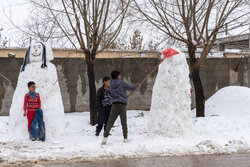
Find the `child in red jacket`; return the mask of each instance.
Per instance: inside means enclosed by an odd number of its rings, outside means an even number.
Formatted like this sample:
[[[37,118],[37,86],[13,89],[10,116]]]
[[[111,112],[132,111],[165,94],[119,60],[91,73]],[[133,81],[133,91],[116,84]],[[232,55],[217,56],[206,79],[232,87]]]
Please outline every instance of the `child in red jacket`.
[[[30,131],[30,127],[34,118],[36,110],[41,108],[41,102],[39,94],[35,92],[36,86],[34,82],[32,81],[31,80],[28,84],[29,93],[26,94],[24,100],[24,104],[23,108],[24,112],[23,116],[27,116],[28,122],[28,131]]]

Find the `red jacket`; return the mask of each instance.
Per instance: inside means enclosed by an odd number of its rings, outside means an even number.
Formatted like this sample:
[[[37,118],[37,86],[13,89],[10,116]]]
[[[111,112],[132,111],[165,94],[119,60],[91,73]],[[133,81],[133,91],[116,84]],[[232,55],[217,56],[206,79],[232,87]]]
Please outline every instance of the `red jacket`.
[[[37,92],[35,97],[34,100],[28,92],[25,96],[24,101],[24,105],[23,107],[24,111],[35,111],[39,108],[41,108],[41,102],[39,94]]]

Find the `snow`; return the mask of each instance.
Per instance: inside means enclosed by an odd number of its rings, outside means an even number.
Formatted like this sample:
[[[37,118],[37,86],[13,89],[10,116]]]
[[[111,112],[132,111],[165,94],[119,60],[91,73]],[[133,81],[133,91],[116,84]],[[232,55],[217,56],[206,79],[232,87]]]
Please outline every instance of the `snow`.
[[[191,99],[189,77],[189,68],[184,54],[179,51],[180,54],[175,55],[163,61],[159,67],[158,73],[156,79],[153,89],[152,99],[150,112],[149,119],[149,133],[153,135],[157,134],[172,137],[181,136],[191,132],[192,128],[192,118],[190,110],[191,104]]]
[[[227,52],[216,51],[212,50],[207,56],[207,58],[225,58],[225,53]],[[199,49],[196,53],[195,57],[198,58],[200,58],[201,54],[201,50]],[[185,57],[188,58],[189,58],[188,51],[186,50],[182,51],[185,52]],[[243,53],[241,52],[231,52],[234,53]],[[231,53],[230,51],[229,53]]]
[[[47,68],[41,68],[42,62],[42,47],[38,48],[39,43],[33,43],[31,46],[30,59],[30,64],[27,64],[24,71],[19,74],[17,85],[14,94],[10,110],[9,125],[9,134],[10,138],[14,139],[23,140],[28,140],[27,119],[26,117],[23,117],[23,109],[24,97],[28,90],[27,83],[30,81],[34,81],[36,84],[36,92],[40,94],[41,101],[42,105],[41,107],[43,111],[44,115],[44,119],[46,128],[46,136],[47,140],[58,138],[64,133],[64,111],[61,94],[60,90],[57,76],[56,67],[49,61],[53,59],[52,49],[46,43],[47,63]],[[34,48],[36,48],[38,53],[35,57]]]
[[[246,115],[250,113],[249,102],[250,104],[250,88],[243,87],[237,86],[227,86],[229,87],[222,88],[206,101],[206,115],[211,116],[216,115],[220,115],[227,116],[225,115],[234,116]]]
[[[216,52],[212,53],[210,52],[207,56],[207,58],[225,58],[225,56],[223,52]],[[200,56],[200,55],[199,54],[199,56]]]
[[[250,153],[250,136],[249,132],[250,126],[250,88],[237,86],[227,86],[229,87],[222,88],[206,101],[206,117],[202,118],[195,118],[195,124],[196,133],[207,138],[214,139],[218,142],[229,141],[224,145],[228,147],[229,146],[235,150],[239,149],[248,150]],[[195,108],[192,112],[194,117],[196,111]],[[223,146],[218,145],[220,149]]]
[[[112,136],[109,137],[107,145],[101,145],[102,136],[98,137],[94,136],[95,132],[95,127],[89,125],[89,112],[77,113],[73,113],[65,114],[65,135],[61,136],[59,140],[51,140],[43,142],[32,142],[27,139],[23,141],[18,140],[14,140],[8,136],[8,121],[9,117],[0,117],[0,158],[3,164],[21,164],[27,162],[34,162],[45,163],[49,161],[66,162],[86,161],[90,160],[112,158],[140,157],[153,156],[168,156],[212,154],[249,153],[250,153],[250,136],[249,132],[250,126],[250,112],[246,110],[250,108],[249,88],[243,87],[227,87],[220,90],[207,101],[206,113],[207,117],[203,118],[197,118],[193,117],[192,126],[193,124],[193,132],[183,136],[172,138],[158,135],[154,136],[148,135],[148,130],[147,126],[149,117],[149,111],[128,111],[128,119],[129,143],[123,143],[122,130],[119,118],[111,132]]]

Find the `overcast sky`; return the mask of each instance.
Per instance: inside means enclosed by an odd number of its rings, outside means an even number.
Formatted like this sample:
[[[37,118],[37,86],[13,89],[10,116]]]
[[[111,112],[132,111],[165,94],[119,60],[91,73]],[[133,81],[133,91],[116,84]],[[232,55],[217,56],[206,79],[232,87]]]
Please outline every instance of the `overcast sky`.
[[[8,21],[7,17],[11,17],[12,21],[17,25],[21,25],[28,19],[29,15],[29,11],[31,11],[30,4],[29,0],[0,0],[0,28],[3,28],[2,34],[2,38],[5,37],[7,37],[10,42],[11,46],[15,46],[15,42],[14,35],[16,30],[13,30],[13,26],[10,25],[12,24]],[[141,27],[139,28],[138,28],[142,33],[144,37],[144,42],[147,37],[145,36],[152,36],[148,30],[147,32],[147,27]],[[249,33],[249,26],[245,26],[247,27],[236,29],[235,31],[240,34]],[[250,9],[250,8],[249,4],[247,9]],[[250,18],[248,21],[249,22]]]
[[[29,15],[28,10],[29,12],[29,6],[30,2],[27,0],[0,0],[0,28],[3,28],[2,35],[4,36],[8,36],[8,38],[11,38],[11,34],[13,30],[9,27],[11,27],[11,25],[7,18],[11,16],[12,21],[19,25],[23,23],[28,16]]]

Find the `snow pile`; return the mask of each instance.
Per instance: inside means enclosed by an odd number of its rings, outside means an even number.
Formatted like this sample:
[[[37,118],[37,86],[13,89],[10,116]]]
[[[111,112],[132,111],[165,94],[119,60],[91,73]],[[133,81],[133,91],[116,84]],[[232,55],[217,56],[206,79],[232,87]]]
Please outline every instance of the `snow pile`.
[[[192,117],[190,109],[191,104],[190,89],[191,87],[189,81],[189,69],[184,54],[180,53],[164,60],[159,67],[158,73],[156,79],[153,89],[152,99],[149,119],[148,123],[149,131],[152,134],[167,135],[165,136],[174,137],[181,136],[191,131],[192,129]]]
[[[36,84],[36,92],[40,94],[41,101],[42,105],[41,107],[43,111],[46,131],[46,139],[54,139],[59,136],[63,134],[64,130],[64,111],[61,94],[58,81],[57,74],[55,66],[51,63],[47,62],[47,68],[41,68],[41,59],[38,60],[39,55],[33,58],[33,46],[32,44],[31,49],[30,59],[31,63],[26,65],[25,70],[19,74],[17,85],[14,94],[10,110],[9,123],[9,134],[12,139],[27,139],[29,136],[27,128],[27,118],[23,116],[23,108],[24,98],[25,94],[29,92],[27,85],[28,81],[34,81]],[[51,60],[52,52],[50,53],[48,48],[46,46],[47,52],[47,60]],[[41,58],[42,50],[39,54]]]
[[[205,110],[207,116],[216,115],[225,115],[223,116],[232,115],[230,116],[237,115],[245,115],[250,113],[250,88],[237,86],[230,86],[223,88],[218,91],[211,97],[206,101],[206,106]]]
[[[224,88],[223,88],[218,91],[211,97],[206,101],[205,112],[206,117],[195,118],[195,125],[196,133],[207,138],[214,138],[216,135],[217,141],[215,142],[223,142],[228,141],[224,144],[229,148],[239,147],[238,149],[244,150],[245,149],[249,149],[250,139],[250,135],[249,131],[250,127],[250,88],[237,86],[229,86]],[[196,111],[194,108],[193,112],[193,116],[195,115]]]

